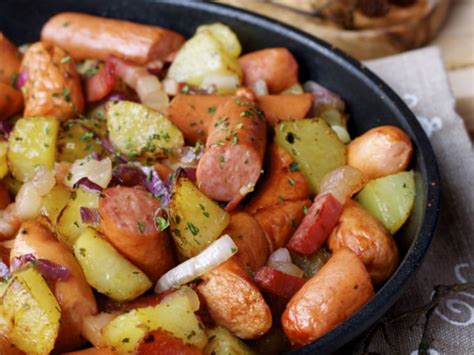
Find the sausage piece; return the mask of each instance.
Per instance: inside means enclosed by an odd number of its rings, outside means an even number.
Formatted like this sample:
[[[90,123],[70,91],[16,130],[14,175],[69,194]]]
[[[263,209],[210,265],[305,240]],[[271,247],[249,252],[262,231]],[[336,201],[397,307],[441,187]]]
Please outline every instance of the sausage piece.
[[[357,255],[348,249],[341,249],[332,255],[328,262],[323,266],[321,270],[305,283],[301,289],[291,298],[281,319],[283,330],[293,344],[305,345],[329,332],[356,312],[373,297],[374,292],[369,275]]]
[[[229,224],[223,234],[228,234],[233,240],[238,247],[238,251],[235,257],[245,269],[247,271],[255,272],[266,263],[270,254],[269,243],[264,232],[257,221],[250,215],[244,212],[238,212],[231,215],[231,219]]]
[[[61,308],[61,323],[58,337],[56,341],[55,350],[62,351],[72,350],[82,343],[80,335],[83,318],[97,313],[97,305],[91,288],[87,282],[80,266],[75,258],[69,249],[58,241],[52,234],[47,227],[36,221],[29,221],[23,223],[13,245],[10,256],[10,260],[16,257],[27,254],[32,254],[37,258],[49,260],[57,264],[67,267],[70,275],[67,279],[54,281],[51,288]]]
[[[64,50],[54,45],[38,42],[29,47],[23,59],[22,66],[22,70],[26,72],[27,79],[25,84],[22,89],[24,96],[25,105],[24,116],[53,116],[59,119],[64,120],[75,116],[83,111],[84,105],[84,101],[79,76],[73,61]]]
[[[257,212],[254,216],[264,231],[271,245],[271,252],[282,247],[284,247],[304,217],[304,209],[311,207],[311,201],[306,199],[304,200],[292,201],[288,201],[272,207]]]
[[[115,355],[116,353],[110,349],[108,348],[90,348],[86,349],[73,352],[69,352],[61,355]]]
[[[118,186],[106,189],[99,201],[99,210],[101,218],[101,227],[106,237],[117,250],[135,265],[147,274],[150,279],[154,282],[163,274],[175,265],[169,238],[166,232],[158,232],[154,223],[155,212],[160,206],[159,200],[148,196],[147,192],[138,188],[134,188]]]
[[[240,201],[248,192],[252,191],[261,174],[264,153],[266,142],[266,129],[264,117],[262,111],[256,107],[253,102],[241,97],[232,97],[217,109],[210,124],[206,144],[206,150],[199,162],[196,173],[198,187],[208,196],[219,201]]]
[[[0,119],[4,119],[9,117],[21,111],[23,104],[23,96],[20,92],[9,85],[8,84],[0,83]]]
[[[1,65],[0,70],[0,83],[2,83],[10,85],[14,85],[13,81],[14,77],[19,71],[21,63],[21,58],[16,46],[7,39],[4,34],[0,32],[0,61]]]
[[[413,152],[411,140],[405,132],[394,126],[381,126],[372,129],[366,132],[352,141],[348,147],[348,165],[358,168],[369,179],[373,179],[397,173],[406,170],[410,162]]]
[[[139,24],[126,21],[106,18],[77,13],[68,12],[58,14],[50,19],[44,26],[41,33],[42,41],[52,43],[70,52],[74,59],[78,60],[87,59],[95,59],[104,60],[111,55],[142,65],[154,60],[164,59],[170,54],[178,50],[184,42],[184,37],[176,32],[155,26]]]
[[[246,207],[246,210],[251,213],[255,213],[259,210],[271,207],[286,201],[293,201],[306,199],[309,193],[309,189],[307,181],[303,174],[299,169],[298,165],[287,151],[276,144],[270,144],[267,149],[266,157],[267,163],[265,169],[266,173],[262,182],[257,186],[257,190]]]
[[[344,248],[348,248],[358,255],[366,267],[374,284],[380,284],[390,277],[397,267],[399,258],[397,246],[392,237],[382,224],[371,215],[356,202],[351,200],[345,206],[341,216],[328,241],[329,248],[334,252]]]
[[[216,323],[225,327],[238,337],[244,339],[254,339],[262,335],[268,331],[272,324],[272,317],[271,312],[262,295],[251,279],[234,258],[227,261],[203,276],[202,275],[203,282],[197,287],[198,293],[202,296],[206,303],[210,314],[212,318]]]
[[[266,120],[268,126],[273,127],[281,121],[302,119],[306,117],[311,107],[313,100],[312,94],[306,93],[305,94],[293,95],[266,95],[257,97],[257,102],[260,108],[264,111]]]
[[[244,78],[244,82],[246,86],[250,86],[258,80],[264,80],[271,94],[279,93],[293,85],[298,83],[298,63],[290,52],[285,48],[268,48],[243,55],[238,59],[242,69]]]

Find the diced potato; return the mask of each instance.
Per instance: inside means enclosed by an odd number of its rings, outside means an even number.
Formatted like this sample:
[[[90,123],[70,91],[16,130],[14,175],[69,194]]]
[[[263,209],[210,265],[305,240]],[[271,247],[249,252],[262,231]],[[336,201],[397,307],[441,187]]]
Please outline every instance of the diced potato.
[[[242,49],[239,41],[235,33],[227,26],[221,23],[212,23],[214,24],[198,26],[196,33],[210,32],[213,37],[218,40],[223,49],[227,52],[227,54],[234,58],[239,57]]]
[[[35,270],[31,268],[16,273],[10,281],[2,296],[0,307],[0,332],[7,335],[9,341],[19,349],[28,354],[49,354],[53,349],[59,331],[61,312],[57,301],[42,276]]]
[[[68,202],[71,196],[71,192],[64,186],[60,184],[56,184],[53,188],[49,193],[44,196],[41,209],[41,214],[46,217],[53,226],[56,225],[57,220],[60,213],[64,208]]]
[[[170,204],[170,229],[178,250],[183,256],[188,257],[195,256],[220,236],[230,221],[230,216],[216,203],[199,190],[192,181],[185,177],[179,176],[177,180],[172,192]]]
[[[80,119],[79,121],[86,127],[93,131],[97,134],[101,136],[107,135],[106,107],[106,104],[99,104],[90,111],[87,115],[87,119]]]
[[[346,146],[340,141],[335,133],[323,119],[304,119],[303,120],[287,121],[281,123],[275,127],[275,142],[288,151],[299,164],[309,183],[312,193],[319,193],[319,185],[325,174],[341,166],[346,164],[347,158]]]
[[[9,170],[8,165],[7,155],[8,149],[8,142],[6,141],[0,141],[0,179],[2,179],[7,175]]]
[[[357,196],[357,201],[375,217],[393,234],[403,225],[408,218],[413,208],[416,194],[415,181],[413,171],[406,171],[376,179],[371,181],[361,190]]]
[[[131,156],[163,157],[167,151],[184,146],[184,139],[180,130],[175,126],[161,113],[157,112],[137,103],[125,101],[117,101],[108,103],[106,114],[107,118],[107,125],[109,132],[109,137],[113,145],[122,153]]]
[[[58,160],[72,163],[76,160],[81,159],[95,151],[100,154],[105,153],[100,143],[96,138],[93,132],[92,132],[85,127],[84,123],[79,120],[71,120],[63,124],[58,140]]]
[[[89,284],[98,291],[117,301],[125,301],[134,299],[142,294],[152,286],[151,282],[145,274],[117,252],[113,246],[100,236],[98,232],[91,228],[87,228],[80,236],[74,244],[74,253],[82,268]]]
[[[254,351],[238,338],[225,328],[218,326],[218,327],[208,330],[207,334],[210,340],[204,350],[204,354],[209,355],[226,355],[230,354],[235,355],[252,355],[257,353]]]
[[[158,329],[168,331],[185,342],[196,346],[202,349],[206,346],[208,340],[206,334],[202,329],[197,318],[194,314],[190,298],[185,295],[176,295],[178,296],[166,299],[161,303],[153,307],[138,308],[119,316],[113,320],[102,330],[103,338],[107,346],[111,347],[119,354],[132,354],[138,342],[150,331]]]
[[[197,33],[182,46],[168,71],[168,77],[177,81],[186,83],[200,87],[204,79],[208,76],[236,76],[241,81],[242,75],[242,71],[236,58],[231,56],[210,31],[202,31]]]
[[[10,135],[9,139],[8,162],[13,175],[19,181],[24,182],[33,176],[36,168],[41,165],[51,170],[54,164],[56,156],[56,144],[59,126],[59,121],[53,117],[31,117],[29,118],[23,118],[17,121]]]
[[[72,248],[79,235],[86,229],[88,225],[82,221],[80,214],[80,208],[85,207],[93,209],[98,209],[99,201],[99,193],[87,189],[79,186],[74,192],[71,197],[71,198],[60,214],[58,218],[56,230],[57,230],[59,239]]]

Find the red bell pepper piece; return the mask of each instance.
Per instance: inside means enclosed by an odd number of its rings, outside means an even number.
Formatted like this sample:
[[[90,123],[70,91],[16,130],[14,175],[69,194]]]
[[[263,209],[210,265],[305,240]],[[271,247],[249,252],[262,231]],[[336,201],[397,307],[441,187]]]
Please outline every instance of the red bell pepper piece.
[[[336,225],[339,218],[342,212],[343,206],[331,193],[324,193],[316,197],[312,205],[309,209],[303,220],[289,241],[287,247],[292,251],[305,255],[310,255],[319,250],[330,234]]]
[[[289,300],[303,285],[307,281],[302,278],[297,277],[290,275],[278,270],[268,266],[263,266],[255,273],[254,280],[259,288],[265,291]]]

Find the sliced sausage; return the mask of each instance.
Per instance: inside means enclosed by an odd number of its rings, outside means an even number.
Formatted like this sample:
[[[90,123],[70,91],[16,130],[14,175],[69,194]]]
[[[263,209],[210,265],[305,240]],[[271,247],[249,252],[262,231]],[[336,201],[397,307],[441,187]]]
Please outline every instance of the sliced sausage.
[[[25,54],[22,64],[22,70],[26,72],[26,82],[22,89],[24,95],[25,107],[24,116],[53,116],[62,120],[76,116],[84,110],[84,101],[79,77],[74,62],[63,49],[50,44],[39,42],[30,46]]]
[[[299,291],[291,298],[281,319],[283,330],[293,344],[305,345],[329,332],[356,312],[373,297],[374,292],[369,275],[360,259],[351,251],[347,249],[341,249],[333,255],[320,271],[307,281]]]
[[[23,106],[23,97],[20,91],[17,90],[8,84],[0,83],[0,119],[4,119],[9,117],[15,114],[20,112]]]
[[[29,221],[22,224],[19,232],[16,237],[11,251],[10,260],[16,257],[27,254],[32,254],[37,258],[45,259],[68,268],[69,272],[69,276],[67,279],[54,281],[51,288],[61,308],[61,324],[55,348],[58,351],[67,351],[75,348],[82,343],[80,335],[83,318],[97,313],[97,305],[91,288],[87,282],[80,266],[71,252],[67,247],[62,244],[55,238],[47,227],[36,221]]]
[[[21,63],[21,58],[19,53],[15,45],[6,38],[4,34],[0,32],[0,61],[1,65],[0,70],[0,83],[8,84],[9,85],[14,85],[14,77],[19,71]]]
[[[394,126],[381,126],[372,129],[366,132],[352,141],[348,147],[348,165],[358,168],[369,179],[374,179],[400,172],[406,170],[410,162],[413,152],[411,140],[405,132]]]
[[[258,80],[264,80],[271,94],[279,93],[293,85],[298,83],[298,66],[297,62],[291,53],[285,48],[269,48],[249,53],[240,57],[239,60],[243,73],[245,86],[250,86]]]
[[[272,324],[272,317],[271,312],[262,295],[251,279],[235,259],[230,259],[202,277],[203,282],[196,288],[205,301],[211,316],[216,323],[225,327],[237,336],[243,339],[253,339],[259,337],[268,331]]]
[[[76,60],[87,59],[97,59],[104,60],[111,55],[142,65],[154,60],[163,59],[180,48],[184,41],[184,37],[176,32],[155,26],[139,24],[126,21],[93,16],[85,14],[68,12],[59,14],[49,19],[42,29],[41,36],[42,41],[52,43],[68,51]]]
[[[381,284],[390,277],[397,267],[399,258],[398,251],[395,241],[383,225],[357,203],[351,200],[345,206],[341,216],[328,241],[329,248],[334,252],[344,248],[349,248],[360,257],[367,269],[374,284]]]
[[[270,243],[272,251],[285,246],[289,239],[295,231],[298,226],[301,222],[304,216],[304,209],[311,206],[311,200],[299,200],[297,201],[288,201],[267,209],[261,210],[254,215],[255,219],[257,220],[264,231]]]
[[[0,209],[2,210],[6,208],[11,202],[11,197],[9,193],[8,189],[3,181],[0,181]]]
[[[199,162],[196,173],[198,187],[208,196],[219,201],[239,201],[248,193],[252,191],[261,174],[266,140],[266,130],[265,121],[262,111],[256,107],[254,103],[242,97],[232,97],[217,109],[210,124],[206,144],[206,150]]]
[[[164,330],[159,329],[147,333],[140,341],[137,345],[135,354],[138,355],[201,355],[204,353],[197,347],[190,344],[186,344],[183,340]]]
[[[294,95],[266,95],[257,97],[257,102],[260,108],[264,111],[267,123],[268,126],[273,127],[281,121],[302,119],[306,117],[311,107],[313,100],[312,94],[307,93],[306,94]]]
[[[89,348],[87,349],[81,350],[73,352],[69,352],[61,355],[115,355],[116,353],[109,348]]]
[[[257,190],[252,197],[245,209],[251,213],[255,213],[259,210],[271,207],[286,201],[293,201],[307,199],[309,192],[309,188],[306,179],[301,171],[299,171],[299,166],[287,151],[276,144],[270,144],[267,149],[266,157],[267,163],[265,167],[266,173],[262,182],[257,185]]]
[[[264,232],[257,221],[250,215],[244,212],[232,213],[230,222],[223,234],[227,234],[231,236],[238,248],[238,252],[235,256],[236,258],[244,268],[247,271],[255,272],[266,263],[270,254],[269,243]]]
[[[101,226],[104,234],[115,248],[135,265],[147,274],[152,281],[156,281],[160,276],[174,266],[174,260],[169,238],[166,232],[158,232],[155,226],[154,219],[155,212],[160,206],[159,200],[151,197],[146,191],[136,188],[118,186],[106,189],[99,201],[99,210],[101,218]]]

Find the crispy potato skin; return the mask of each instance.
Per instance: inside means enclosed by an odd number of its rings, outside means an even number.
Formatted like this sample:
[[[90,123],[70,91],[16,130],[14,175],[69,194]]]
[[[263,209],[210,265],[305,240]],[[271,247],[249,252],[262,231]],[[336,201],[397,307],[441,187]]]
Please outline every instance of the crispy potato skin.
[[[345,206],[341,216],[328,241],[329,248],[334,252],[344,248],[348,248],[358,255],[366,267],[374,284],[381,284],[390,277],[395,270],[398,264],[399,256],[397,247],[392,237],[382,224],[371,215],[355,201],[350,200]]]
[[[26,70],[27,74],[27,81],[22,89],[24,96],[25,106],[24,117],[35,116],[53,116],[61,120],[71,118],[82,112],[84,108],[84,101],[79,76],[76,70],[74,62],[67,54],[64,50],[54,45],[38,42],[29,47],[22,61],[22,70]]]
[[[285,48],[269,48],[249,53],[240,57],[239,60],[244,76],[244,82],[246,86],[250,86],[255,82],[260,79],[265,81],[271,94],[279,93],[298,82],[298,65],[292,54]]]
[[[294,345],[305,345],[327,333],[356,312],[373,297],[374,292],[369,275],[357,255],[348,249],[341,249],[334,254],[318,273],[308,280],[298,292],[291,298],[281,319],[283,330]]]
[[[262,295],[253,282],[237,261],[233,259],[228,260],[202,277],[203,282],[196,288],[206,302],[210,315],[216,323],[225,327],[237,336],[243,339],[254,339],[262,335],[269,330],[272,324],[272,317],[271,312]]]
[[[9,85],[4,83],[0,83],[0,119],[4,119],[9,117],[17,113],[22,110],[23,104],[23,97],[20,91],[15,89]]]
[[[142,65],[156,59],[162,60],[172,53],[178,50],[185,40],[181,34],[163,28],[114,19],[94,16],[79,13],[65,12],[52,17],[44,26],[41,33],[42,41],[52,43],[65,49],[77,60],[86,59],[97,59],[104,60],[111,55]]]
[[[238,252],[235,256],[245,270],[255,272],[265,264],[270,254],[269,245],[264,232],[257,221],[250,215],[244,212],[237,212],[231,215],[230,223],[223,233],[231,236],[238,248]]]
[[[32,253],[38,258],[46,259],[63,266],[69,268],[70,276],[65,280],[58,280],[49,284],[61,308],[61,324],[55,348],[58,351],[66,351],[74,349],[83,342],[80,336],[83,318],[97,313],[97,305],[91,288],[87,282],[81,268],[71,252],[53,236],[47,227],[36,221],[29,221],[23,223],[17,236],[14,242],[10,257],[10,261],[15,257],[26,254]]]
[[[155,227],[153,218],[156,210],[160,205],[158,200],[148,196],[147,192],[142,189],[117,186],[105,190],[99,201],[99,210],[101,217],[101,225],[103,232],[107,238],[116,249],[136,266],[146,273],[149,278],[154,282],[174,265],[174,259],[167,232],[158,232]]]
[[[0,61],[1,65],[0,76],[0,83],[11,85],[14,75],[18,73],[20,68],[21,62],[21,58],[19,53],[15,45],[6,38],[3,33],[0,32]]]
[[[309,186],[302,172],[298,171],[291,172],[290,166],[294,161],[290,154],[284,149],[275,144],[270,144],[267,149],[267,165],[264,170],[268,172],[261,183],[257,186],[257,190],[246,207],[246,210],[251,213],[255,213],[260,210],[274,206],[284,201],[293,201],[307,199],[309,192]]]
[[[303,200],[293,201],[288,201],[272,207],[257,212],[254,216],[264,231],[271,246],[271,252],[279,248],[284,247],[304,217],[303,209],[306,205],[308,209],[311,205],[311,201],[307,199]]]
[[[374,179],[406,170],[410,162],[413,152],[411,140],[405,132],[394,126],[381,126],[372,129],[366,132],[352,141],[348,147],[348,165],[355,167],[362,171],[368,179]]]

